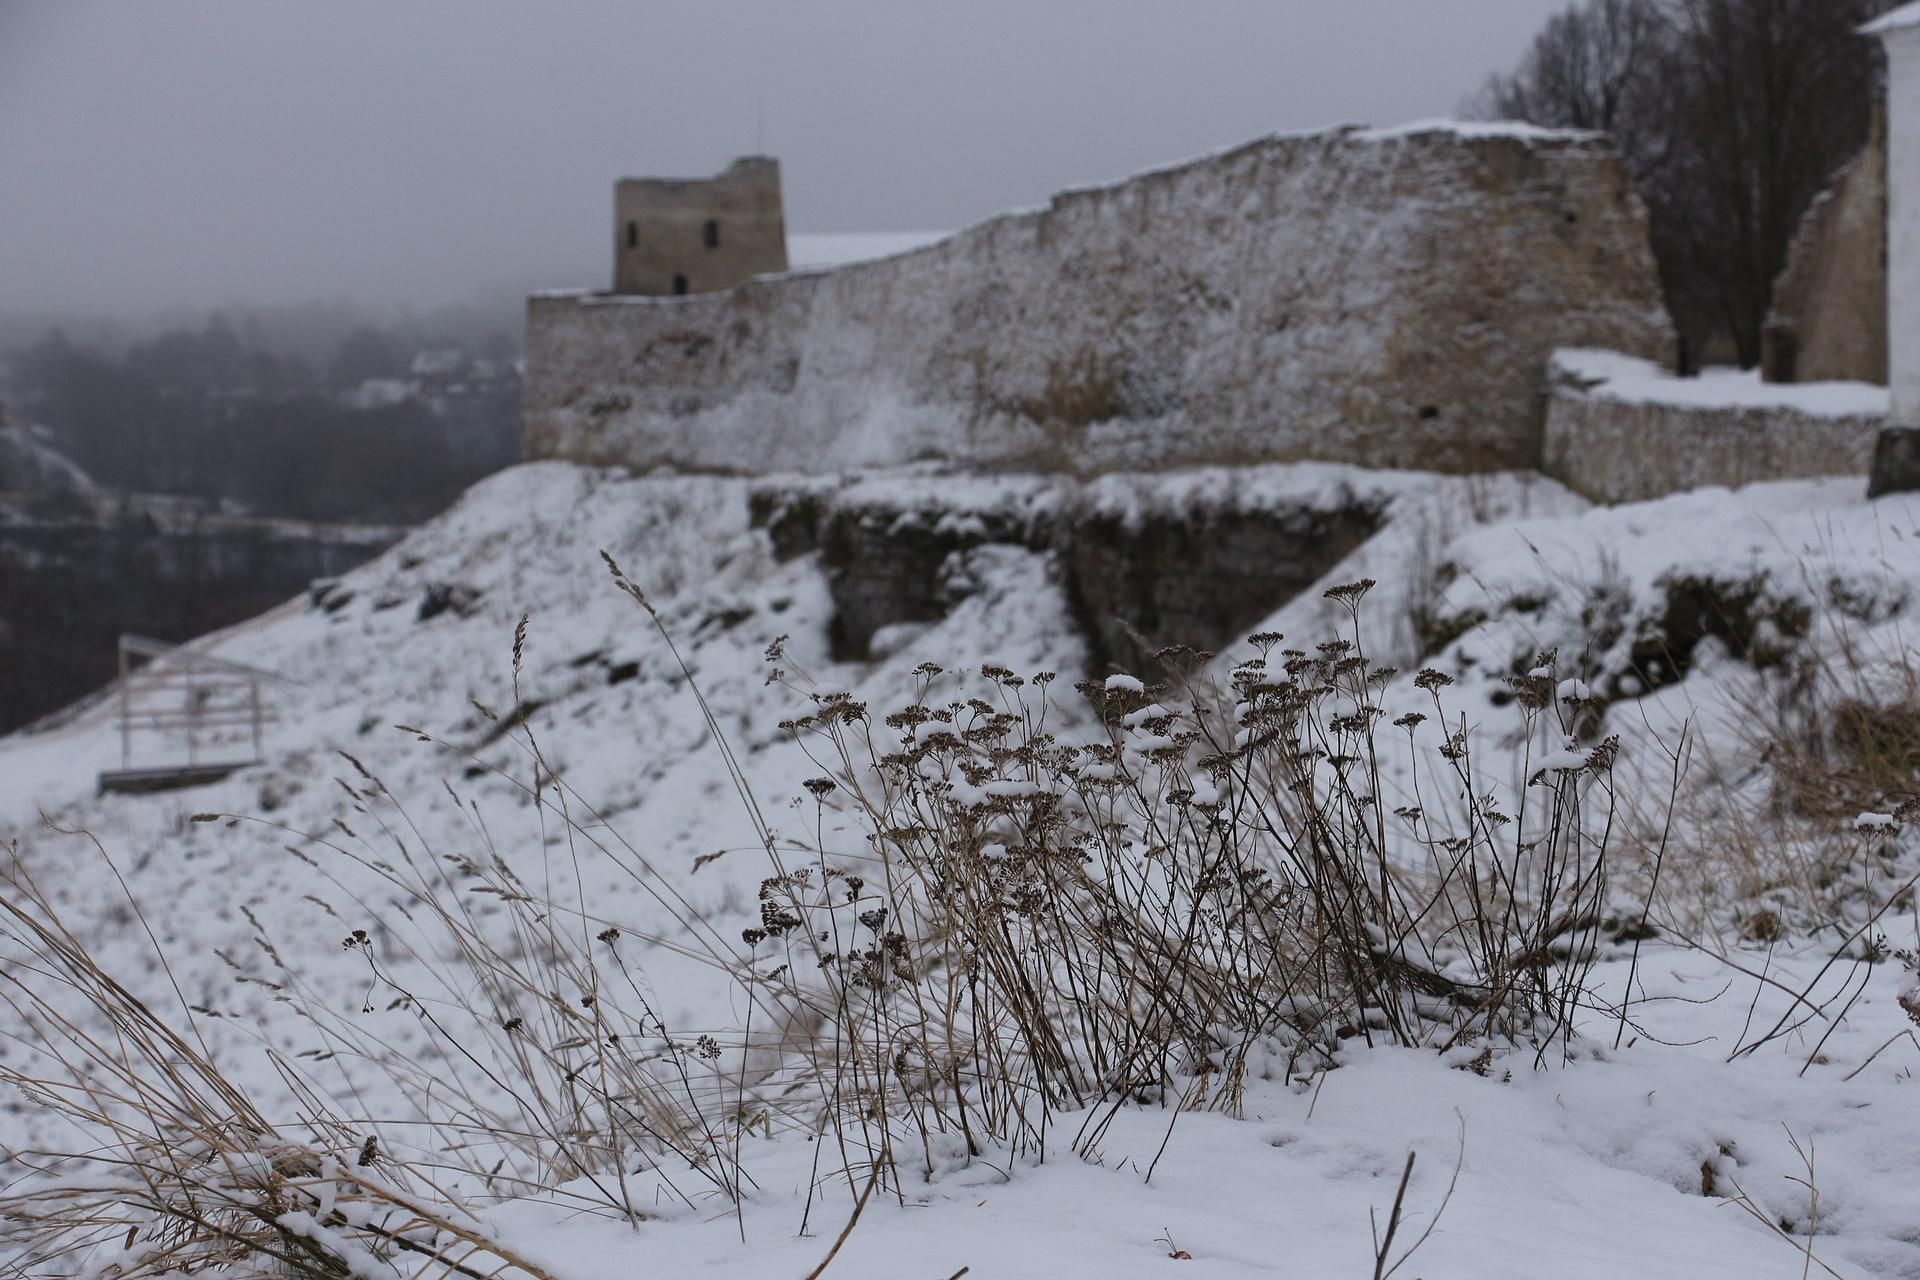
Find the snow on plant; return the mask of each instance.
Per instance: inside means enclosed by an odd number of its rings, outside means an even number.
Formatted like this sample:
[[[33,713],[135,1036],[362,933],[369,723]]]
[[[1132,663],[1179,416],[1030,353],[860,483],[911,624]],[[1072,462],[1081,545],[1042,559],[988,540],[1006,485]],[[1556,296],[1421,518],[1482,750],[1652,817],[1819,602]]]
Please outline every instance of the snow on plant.
[[[883,716],[845,694],[811,692],[812,711],[786,723],[822,769],[810,788],[819,810],[856,815],[867,847],[784,858],[760,888],[761,924],[746,931],[764,980],[805,1007],[818,1126],[855,1134],[862,1157],[896,1163],[908,1149],[929,1172],[958,1144],[971,1156],[995,1146],[1042,1153],[1055,1132],[1090,1157],[1118,1108],[1135,1103],[1234,1109],[1251,1071],[1291,1078],[1332,1067],[1340,1044],[1529,1046],[1538,1059],[1570,1042],[1589,1001],[1584,982],[1607,928],[1612,739],[1574,746],[1583,696],[1554,679],[1552,654],[1512,685],[1519,733],[1563,744],[1529,761],[1516,794],[1475,770],[1474,731],[1447,708],[1448,675],[1426,670],[1413,679],[1428,708],[1388,721],[1382,698],[1395,673],[1375,666],[1360,646],[1358,628],[1306,652],[1263,634],[1226,689],[1154,686],[1124,675],[1078,686],[1101,711],[1106,732],[1084,742],[1061,741],[1047,727],[1055,677],[986,666],[975,694],[932,663],[919,668],[913,701]],[[1369,581],[1329,590],[1356,621]]]

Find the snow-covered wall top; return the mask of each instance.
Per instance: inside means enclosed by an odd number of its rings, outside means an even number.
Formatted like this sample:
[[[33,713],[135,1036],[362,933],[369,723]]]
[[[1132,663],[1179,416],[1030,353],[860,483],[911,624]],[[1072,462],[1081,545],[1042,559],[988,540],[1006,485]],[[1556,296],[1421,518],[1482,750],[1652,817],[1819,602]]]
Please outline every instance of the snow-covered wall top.
[[[1682,380],[1646,361],[1604,350],[1570,350],[1555,353],[1540,468],[1586,498],[1604,502],[1638,502],[1689,489],[1835,475],[1866,476],[1888,409],[1888,389],[1863,383],[1767,384],[1754,372],[1715,370]]]
[[[1767,383],[1757,371],[1710,367],[1694,377],[1679,377],[1652,362],[1609,350],[1573,349],[1555,352],[1552,365],[1556,385],[1571,384],[1589,395],[1627,402],[1707,409],[1780,409],[1815,417],[1886,417],[1891,399],[1887,387],[1856,381]]]
[[[727,292],[678,298],[540,294],[529,301],[523,426],[526,457],[740,472],[817,471],[938,459],[985,466],[1075,470],[1312,459],[1462,471],[1532,465],[1537,455],[1546,364],[1555,346],[1602,345],[1645,356],[1663,356],[1671,342],[1639,202],[1615,153],[1594,135],[1437,123],[1392,130],[1347,129],[1268,139],[1108,186],[1062,193],[1046,209],[1003,215],[925,248],[845,268],[756,279]]]
[[[887,257],[920,248],[946,238],[951,231],[908,231],[903,232],[799,233],[789,233],[787,240],[790,265],[796,270],[835,267]]]

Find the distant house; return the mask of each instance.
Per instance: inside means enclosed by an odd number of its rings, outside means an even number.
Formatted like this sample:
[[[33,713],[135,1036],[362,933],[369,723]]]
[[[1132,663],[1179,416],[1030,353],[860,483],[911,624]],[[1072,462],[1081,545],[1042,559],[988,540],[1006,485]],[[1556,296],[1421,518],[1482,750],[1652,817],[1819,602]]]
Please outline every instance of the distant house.
[[[409,372],[415,378],[427,381],[446,381],[457,377],[467,364],[468,358],[465,352],[457,348],[440,348],[436,349],[424,349],[416,353],[410,365]]]
[[[370,378],[341,394],[340,403],[347,408],[364,411],[391,407],[404,403],[420,393],[419,383],[408,379],[392,378]]]

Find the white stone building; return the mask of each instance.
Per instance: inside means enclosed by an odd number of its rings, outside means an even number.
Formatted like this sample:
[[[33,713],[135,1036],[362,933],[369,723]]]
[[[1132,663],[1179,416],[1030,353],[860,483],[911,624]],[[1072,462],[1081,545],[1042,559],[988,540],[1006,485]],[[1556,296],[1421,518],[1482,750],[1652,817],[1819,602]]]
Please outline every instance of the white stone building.
[[[1920,423],[1920,286],[1920,216],[1920,2],[1903,5],[1864,28],[1866,33],[1881,38],[1888,60],[1887,111],[1888,181],[1888,291],[1889,375],[1894,420],[1905,423]]]
[[[1887,55],[1887,263],[1888,367],[1893,427],[1883,434],[1871,488],[1876,491],[1908,487],[1920,465],[1920,381],[1920,2],[1901,5],[1862,30],[1881,39]]]

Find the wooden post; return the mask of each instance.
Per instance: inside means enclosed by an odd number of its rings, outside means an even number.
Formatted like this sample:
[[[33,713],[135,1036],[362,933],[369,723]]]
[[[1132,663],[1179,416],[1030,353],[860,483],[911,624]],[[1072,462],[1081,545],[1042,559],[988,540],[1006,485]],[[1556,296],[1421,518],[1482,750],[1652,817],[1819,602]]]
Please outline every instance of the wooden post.
[[[263,759],[262,740],[262,722],[260,688],[260,682],[258,676],[252,676],[249,683],[249,707],[251,718],[252,762],[257,763]]]
[[[197,738],[196,729],[199,717],[199,709],[195,697],[192,665],[190,659],[183,667],[182,674],[189,768],[197,763]]]
[[[120,687],[119,691],[121,716],[122,756],[122,770],[131,768],[131,743],[132,727],[131,686],[129,656],[126,638],[123,634],[119,639],[117,659]]]

